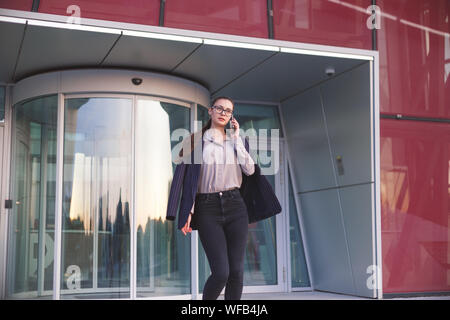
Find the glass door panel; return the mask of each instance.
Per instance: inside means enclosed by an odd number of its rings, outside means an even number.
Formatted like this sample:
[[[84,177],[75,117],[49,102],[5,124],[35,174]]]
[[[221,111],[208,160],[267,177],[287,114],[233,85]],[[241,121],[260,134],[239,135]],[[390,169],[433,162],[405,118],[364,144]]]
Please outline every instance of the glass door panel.
[[[277,248],[276,225],[276,216],[263,220],[249,225],[249,231],[247,245],[245,264],[244,285],[249,286],[276,285],[278,284],[277,273]],[[275,191],[276,189],[274,175],[267,175],[266,177]],[[262,164],[258,160],[258,164],[262,168],[267,166]],[[268,155],[270,156],[270,151],[268,151]]]
[[[71,98],[65,100],[64,159],[62,223],[61,298],[85,297],[100,298],[125,298],[130,296],[130,215],[132,162],[132,99],[120,98]]]
[[[7,296],[17,298],[28,298],[51,297],[53,286],[53,271],[54,217],[55,204],[56,146],[57,96],[47,96],[16,105],[13,110],[13,128],[11,174],[11,193],[13,201],[13,208],[9,223],[8,255],[7,262]]]
[[[173,222],[165,220],[168,198],[175,165],[172,161],[171,151],[180,141],[172,139],[171,135],[177,129],[185,129],[188,134],[190,127],[190,108],[182,105],[143,98],[139,98],[136,105],[135,138],[135,173],[137,250],[136,254],[137,262],[137,297],[178,295],[191,293],[190,242],[190,236],[185,237],[177,228],[177,221]]]
[[[244,267],[244,286],[249,287],[271,286],[274,291],[279,289],[280,282],[278,269],[279,261],[277,246],[277,218],[280,215],[255,223],[249,225],[249,229]],[[261,130],[267,130],[267,137],[270,138],[271,134],[271,129],[280,129],[279,120],[276,106],[270,105],[263,105],[235,103],[234,115],[239,123],[242,134],[253,131],[255,134],[259,134]],[[199,263],[198,267],[199,271],[199,292],[202,292],[205,283],[210,274],[210,268],[204,250],[199,240]],[[206,108],[198,106],[197,115],[203,126],[208,121],[209,115]],[[279,170],[275,175],[265,175],[274,190],[277,194],[279,193],[276,181],[283,170]],[[257,161],[260,168],[270,167],[271,163],[263,164],[258,157]],[[265,153],[270,160],[272,155],[270,150],[261,151]],[[244,293],[249,291],[244,288]],[[259,291],[255,287],[254,291]]]
[[[277,216],[276,216],[249,225],[246,253],[244,264],[244,286],[260,286],[279,285],[278,272],[277,245],[276,222]],[[211,272],[209,266],[206,256],[200,241],[199,243],[199,292],[202,292],[205,283]],[[274,190],[276,190],[275,183],[275,175],[265,176],[271,184]]]

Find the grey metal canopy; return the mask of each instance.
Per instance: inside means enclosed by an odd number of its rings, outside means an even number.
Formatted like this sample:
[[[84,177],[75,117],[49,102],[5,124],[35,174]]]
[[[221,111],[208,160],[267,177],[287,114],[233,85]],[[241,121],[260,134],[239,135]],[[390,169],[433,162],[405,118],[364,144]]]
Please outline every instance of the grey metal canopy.
[[[14,83],[28,76],[50,71],[77,68],[97,68],[101,67],[134,69],[142,71],[155,71],[183,77],[197,82],[208,88],[213,96],[231,94],[235,99],[279,102],[326,79],[325,68],[332,65],[338,74],[346,71],[360,64],[372,59],[373,52],[361,50],[302,45],[291,42],[235,36],[131,24],[119,23],[89,19],[82,19],[79,25],[66,23],[67,18],[63,16],[21,11],[0,9],[0,40],[2,44],[0,52],[0,82]],[[303,50],[304,54],[300,52],[290,53],[289,50]]]

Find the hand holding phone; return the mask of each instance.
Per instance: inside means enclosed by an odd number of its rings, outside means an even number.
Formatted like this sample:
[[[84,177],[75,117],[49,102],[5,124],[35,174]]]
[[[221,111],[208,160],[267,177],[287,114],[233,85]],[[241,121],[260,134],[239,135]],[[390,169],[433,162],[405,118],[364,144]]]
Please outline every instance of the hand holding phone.
[[[230,120],[229,122],[229,126],[232,130],[231,132],[232,136],[238,137],[239,135],[239,123],[235,119],[233,115],[232,115]]]
[[[231,120],[230,118],[229,125],[230,129],[234,129],[234,127],[233,123],[232,123],[234,119],[233,115],[231,115]]]

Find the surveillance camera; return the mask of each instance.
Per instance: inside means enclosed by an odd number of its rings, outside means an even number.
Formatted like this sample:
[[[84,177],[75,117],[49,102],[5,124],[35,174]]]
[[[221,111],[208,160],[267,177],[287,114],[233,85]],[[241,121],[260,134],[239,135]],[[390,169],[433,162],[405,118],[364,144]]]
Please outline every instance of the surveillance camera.
[[[334,75],[335,73],[335,68],[333,67],[329,67],[325,69],[325,74],[330,77]]]
[[[142,83],[142,79],[140,78],[133,78],[132,81],[133,84],[136,85],[140,85]]]

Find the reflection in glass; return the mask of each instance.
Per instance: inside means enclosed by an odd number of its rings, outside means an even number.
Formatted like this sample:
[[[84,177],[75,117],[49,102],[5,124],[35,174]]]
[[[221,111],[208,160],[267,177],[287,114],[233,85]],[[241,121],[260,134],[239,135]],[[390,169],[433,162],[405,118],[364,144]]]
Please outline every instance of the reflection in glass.
[[[275,285],[278,283],[277,278],[277,262],[276,229],[276,216],[263,220],[249,225],[249,230],[245,262],[244,285],[248,286],[271,285]],[[266,175],[266,177],[274,191],[275,189],[275,175]],[[258,160],[258,165],[262,168],[271,166],[270,164],[264,165]],[[268,156],[271,157],[271,152],[267,151]]]
[[[7,263],[7,296],[17,298],[37,298],[52,295],[53,281],[53,261],[55,197],[57,100],[56,96],[47,96],[16,105],[13,110],[13,128],[11,174],[11,191],[13,202],[13,210],[9,224],[8,254]]]
[[[272,285],[278,284],[277,275],[276,217],[272,217],[249,225],[249,231],[245,263],[244,285],[249,286]],[[241,130],[246,131],[252,129],[256,130],[256,134],[259,135],[261,130],[267,130],[267,137],[271,136],[270,129],[279,129],[279,136],[282,137],[278,112],[276,106],[270,105],[260,105],[254,104],[236,103],[235,108],[234,115],[239,123]],[[258,156],[257,162],[261,169],[268,168],[274,165],[270,162],[263,164]],[[266,175],[266,177],[275,191],[275,175]],[[259,152],[267,154],[268,159],[274,159],[270,150],[263,150]]]
[[[103,293],[107,295],[91,297],[122,298],[129,296],[130,274],[130,227],[131,171],[132,152],[131,143],[131,126],[132,100],[115,98],[75,98],[65,100],[64,161],[62,227],[61,288],[62,297],[84,296],[88,293]]]
[[[201,125],[199,129],[203,127],[209,119],[210,117],[208,113],[208,108],[198,104],[197,107],[197,121],[201,121]]]
[[[199,292],[202,292],[205,283],[210,274],[210,270],[208,261],[205,253],[200,241],[198,241],[198,261],[199,283]],[[210,117],[208,113],[208,108],[201,105],[197,105],[197,121],[201,121],[201,127],[205,126]],[[200,130],[200,128],[197,129]]]
[[[234,116],[239,123],[240,129],[244,132],[250,129],[255,129],[258,136],[260,132],[259,130],[267,130],[267,137],[271,137],[271,129],[278,129],[280,138],[283,136],[280,125],[280,122],[277,107],[272,105],[260,105],[239,103],[235,103],[235,107]]]
[[[136,206],[137,258],[137,297],[150,296],[177,295],[190,293],[190,236],[184,236],[177,228],[177,221],[173,222],[165,220],[168,198],[175,165],[172,161],[171,151],[179,141],[171,141],[171,133],[178,129],[183,128],[189,131],[190,125],[190,109],[183,106],[152,100],[140,99],[137,103],[136,115],[135,174]]]

